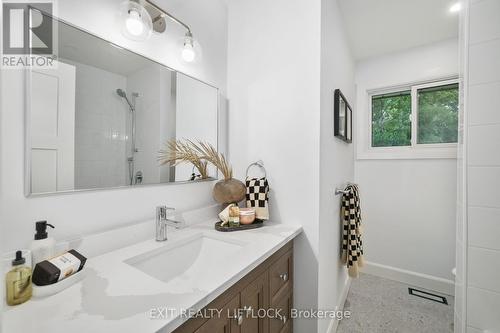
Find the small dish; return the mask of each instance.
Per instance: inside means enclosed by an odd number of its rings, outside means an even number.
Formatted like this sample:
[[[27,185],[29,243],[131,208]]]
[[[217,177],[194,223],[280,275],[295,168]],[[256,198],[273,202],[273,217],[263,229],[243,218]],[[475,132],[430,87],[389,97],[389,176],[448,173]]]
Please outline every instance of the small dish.
[[[255,209],[251,208],[241,208],[240,211],[240,223],[245,225],[252,224],[255,220]]]
[[[221,223],[223,222],[219,222],[215,223],[215,230],[219,231],[220,232],[226,232],[241,231],[254,229],[259,228],[264,226],[263,220],[255,219],[255,221],[251,224],[244,225],[242,224],[241,223],[239,227],[221,226]]]
[[[32,287],[33,289],[33,298],[41,298],[51,296],[56,294],[62,291],[79,282],[84,278],[87,270],[83,269],[60,281],[53,284],[48,285],[44,286],[38,286],[33,283]]]

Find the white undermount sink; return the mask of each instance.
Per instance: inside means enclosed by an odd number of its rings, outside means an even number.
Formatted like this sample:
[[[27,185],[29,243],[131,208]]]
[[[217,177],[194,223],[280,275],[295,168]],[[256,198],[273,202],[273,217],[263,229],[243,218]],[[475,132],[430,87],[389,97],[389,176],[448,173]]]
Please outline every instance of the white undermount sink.
[[[199,234],[171,243],[166,242],[166,245],[162,247],[126,260],[126,263],[147,274],[161,281],[168,282],[177,278],[184,280],[188,280],[198,276],[210,277],[216,272],[215,268],[230,259],[233,254],[244,246],[243,242],[229,240],[224,240]]]

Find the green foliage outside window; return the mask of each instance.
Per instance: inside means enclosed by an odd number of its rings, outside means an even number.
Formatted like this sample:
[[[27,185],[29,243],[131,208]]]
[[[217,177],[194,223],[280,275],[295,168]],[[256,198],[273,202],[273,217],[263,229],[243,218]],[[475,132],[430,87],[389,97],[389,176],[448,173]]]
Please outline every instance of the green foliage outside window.
[[[417,103],[418,107],[417,118],[417,144],[457,143],[458,135],[458,121],[459,97],[458,84],[447,85],[421,89],[417,89]],[[372,147],[411,146],[412,128],[411,120],[412,106],[411,91],[402,91],[393,94],[377,95],[372,97]]]
[[[430,88],[418,90],[418,144],[448,143],[456,143],[458,136],[458,105],[459,101],[458,94],[458,84]]]
[[[411,122],[410,118],[411,112],[411,91],[399,92],[401,93],[373,96],[372,101],[372,147],[399,146],[407,146],[411,145]]]

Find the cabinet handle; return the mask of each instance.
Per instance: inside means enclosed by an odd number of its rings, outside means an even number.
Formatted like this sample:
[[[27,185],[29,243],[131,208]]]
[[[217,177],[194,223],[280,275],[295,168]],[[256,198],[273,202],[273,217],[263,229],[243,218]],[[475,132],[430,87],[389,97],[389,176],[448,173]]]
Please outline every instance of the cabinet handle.
[[[239,317],[238,315],[237,321],[239,326],[241,326],[243,322],[243,317],[241,314]]]
[[[288,279],[288,274],[286,273],[282,273],[284,274],[280,274],[279,276],[283,281],[287,281]]]

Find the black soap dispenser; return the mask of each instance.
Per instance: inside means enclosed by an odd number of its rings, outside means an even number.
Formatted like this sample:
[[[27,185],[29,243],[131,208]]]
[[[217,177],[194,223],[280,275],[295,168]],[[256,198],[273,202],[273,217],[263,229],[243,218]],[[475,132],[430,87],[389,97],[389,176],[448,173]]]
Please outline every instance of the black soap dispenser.
[[[39,221],[35,223],[36,233],[33,241],[30,248],[32,257],[32,264],[33,268],[38,262],[52,258],[55,254],[55,241],[52,237],[48,237],[47,226],[54,228],[52,224],[47,223],[47,221]]]

